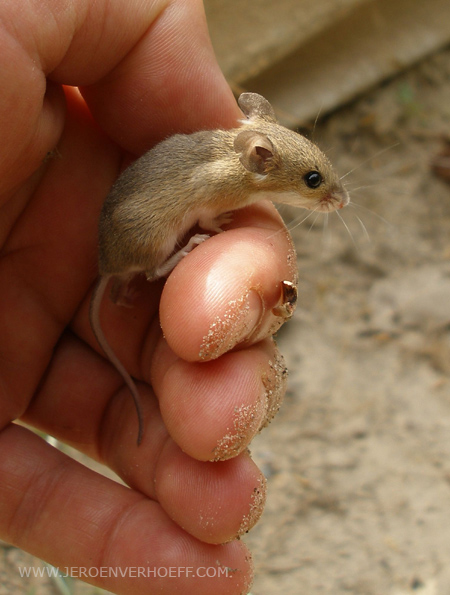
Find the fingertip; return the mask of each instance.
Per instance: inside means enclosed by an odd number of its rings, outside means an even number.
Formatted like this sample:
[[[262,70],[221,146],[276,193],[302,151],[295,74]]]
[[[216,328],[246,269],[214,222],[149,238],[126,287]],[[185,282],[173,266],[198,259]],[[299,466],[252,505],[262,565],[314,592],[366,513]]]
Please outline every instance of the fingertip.
[[[199,460],[207,461],[228,459],[234,457],[244,450],[264,423],[268,405],[265,392],[264,381],[269,366],[266,353],[256,349],[227,354],[215,361],[204,363],[190,363],[179,359],[167,369],[163,379],[156,387],[162,416],[171,436],[182,449],[191,456]]]
[[[169,443],[165,451],[161,456],[155,478],[156,494],[158,499],[171,519],[184,528],[187,532],[203,542],[212,544],[225,543],[235,539],[247,532],[257,523],[263,511],[266,498],[266,480],[247,452],[229,461],[215,462],[205,462],[197,461],[184,453],[173,443]]]
[[[175,269],[166,282],[160,303],[160,320],[165,337],[171,348],[178,356],[188,361],[208,361],[216,358],[241,344],[251,344],[274,333],[284,321],[274,310],[282,298],[282,284],[285,279],[296,284],[295,254],[287,232],[276,217],[272,222],[275,228],[251,226],[232,229],[211,238],[193,250]],[[248,214],[243,213],[244,221]]]

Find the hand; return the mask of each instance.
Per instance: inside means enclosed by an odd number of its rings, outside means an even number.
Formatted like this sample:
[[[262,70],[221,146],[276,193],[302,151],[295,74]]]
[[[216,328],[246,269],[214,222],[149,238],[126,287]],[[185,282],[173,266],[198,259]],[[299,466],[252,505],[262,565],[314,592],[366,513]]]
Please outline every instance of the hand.
[[[3,3],[0,9],[1,100],[0,215],[0,427],[0,537],[61,568],[103,569],[84,576],[87,581],[117,593],[244,593],[251,581],[251,561],[245,546],[234,539],[256,523],[264,503],[264,480],[245,447],[276,410],[284,390],[284,367],[270,336],[281,323],[271,312],[279,300],[281,280],[295,280],[292,247],[279,217],[269,203],[236,212],[229,230],[201,244],[175,268],[166,283],[144,284],[134,309],[119,308],[105,299],[101,319],[110,344],[138,383],[144,403],[146,424],[143,444],[136,448],[137,420],[132,400],[115,369],[103,358],[88,324],[88,304],[96,274],[97,221],[102,202],[123,164],[171,133],[234,126],[240,114],[211,51],[200,0],[138,2],[133,0],[61,3],[54,0],[34,0],[24,8],[19,2]],[[11,422],[19,418],[113,468],[132,489],[94,473],[47,444],[29,430]],[[199,568],[215,568],[217,576],[193,576]],[[150,572],[150,578],[134,576],[138,567]],[[163,574],[179,567],[177,579]],[[119,566],[125,577],[110,574]]]

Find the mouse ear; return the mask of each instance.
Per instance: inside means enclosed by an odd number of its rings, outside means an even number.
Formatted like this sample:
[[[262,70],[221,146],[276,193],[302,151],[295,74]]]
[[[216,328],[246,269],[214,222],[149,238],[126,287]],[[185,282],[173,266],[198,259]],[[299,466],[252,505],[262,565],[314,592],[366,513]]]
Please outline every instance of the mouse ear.
[[[237,135],[234,141],[234,148],[236,153],[240,154],[239,158],[244,167],[251,172],[261,174],[265,174],[275,166],[274,160],[275,154],[275,149],[269,138],[265,135],[256,131],[250,130],[244,130]]]
[[[262,96],[256,93],[242,93],[238,99],[238,104],[245,116],[250,119],[257,118],[273,123],[277,123],[276,115],[270,103]]]

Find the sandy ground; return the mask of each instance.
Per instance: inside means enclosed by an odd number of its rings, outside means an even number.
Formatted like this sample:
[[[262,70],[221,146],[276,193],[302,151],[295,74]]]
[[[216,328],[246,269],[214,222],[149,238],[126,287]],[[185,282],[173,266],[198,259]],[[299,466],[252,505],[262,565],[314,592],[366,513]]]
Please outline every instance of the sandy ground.
[[[430,172],[430,161],[441,149],[440,135],[450,132],[450,51],[444,51],[332,116],[314,131],[313,138],[325,149],[342,175],[354,169],[345,179],[355,204],[341,212],[351,235],[337,216],[330,216],[326,228],[321,217],[311,225],[312,217],[294,229],[301,277],[299,306],[293,320],[280,332],[278,339],[290,370],[289,390],[277,419],[253,442],[252,451],[268,478],[268,500],[262,520],[245,539],[253,551],[257,571],[252,595],[407,595],[450,595],[450,186]],[[54,583],[19,579],[16,566],[38,562],[17,549],[4,547],[0,549],[0,593],[60,593]],[[99,592],[74,582],[69,587],[74,594]],[[299,212],[283,211],[292,228]]]
[[[433,57],[331,117],[313,133],[342,175],[357,168],[345,178],[355,205],[341,212],[345,223],[331,215],[326,228],[321,217],[311,226],[312,217],[292,231],[297,246],[300,273],[299,306],[294,318],[278,336],[290,372],[289,391],[277,419],[254,442],[251,451],[268,476],[268,503],[260,523],[245,539],[254,551],[257,576],[252,591],[253,595],[335,595],[346,594],[381,595],[450,595],[450,186],[430,172],[430,160],[442,147],[440,136],[450,132],[450,50]]]

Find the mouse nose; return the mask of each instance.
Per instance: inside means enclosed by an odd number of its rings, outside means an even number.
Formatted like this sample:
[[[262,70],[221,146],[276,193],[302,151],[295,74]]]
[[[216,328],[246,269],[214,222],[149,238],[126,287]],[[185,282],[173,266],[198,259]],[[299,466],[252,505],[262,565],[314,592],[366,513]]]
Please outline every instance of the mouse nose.
[[[348,205],[350,201],[349,197],[347,194],[341,201],[338,208],[341,209]]]
[[[342,209],[349,203],[350,199],[347,190],[340,188],[331,192],[321,199],[317,210],[325,212],[330,212],[336,210]]]
[[[348,205],[350,201],[350,197],[348,192],[344,189],[341,190],[335,193],[335,197],[340,201],[339,204],[338,209],[341,209]]]

